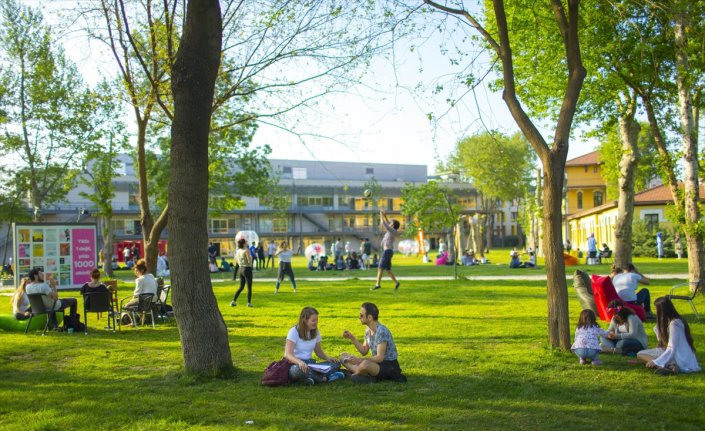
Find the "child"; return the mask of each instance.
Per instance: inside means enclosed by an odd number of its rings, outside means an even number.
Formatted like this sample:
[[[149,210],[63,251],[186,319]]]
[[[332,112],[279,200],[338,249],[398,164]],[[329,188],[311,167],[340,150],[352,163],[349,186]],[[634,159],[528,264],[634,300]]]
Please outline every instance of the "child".
[[[597,358],[601,350],[599,343],[598,335],[606,336],[608,333],[597,325],[596,321],[596,317],[593,311],[587,308],[581,312],[575,332],[575,341],[570,349],[580,358],[579,361],[582,366],[589,361],[594,365],[600,365],[603,363]]]

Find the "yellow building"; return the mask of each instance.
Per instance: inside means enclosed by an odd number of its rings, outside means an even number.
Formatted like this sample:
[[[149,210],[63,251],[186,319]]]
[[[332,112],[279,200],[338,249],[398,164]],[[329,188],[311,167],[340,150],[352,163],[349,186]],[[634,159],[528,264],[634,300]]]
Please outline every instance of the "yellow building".
[[[618,202],[615,200],[596,207],[572,214],[567,217],[568,234],[574,249],[579,248],[585,250],[588,236],[594,232],[598,246],[605,242],[613,249],[615,242],[615,229],[617,221]],[[642,220],[655,228],[668,226],[672,223],[666,216],[666,206],[673,204],[672,195],[668,186],[660,185],[636,194],[634,200],[634,220]],[[700,190],[700,197],[705,196],[705,186],[701,185]]]
[[[565,170],[566,178],[566,190],[564,214],[568,217],[574,214],[603,205],[606,195],[606,187],[604,181],[601,176],[601,162],[598,162],[597,152],[595,151],[567,161]]]

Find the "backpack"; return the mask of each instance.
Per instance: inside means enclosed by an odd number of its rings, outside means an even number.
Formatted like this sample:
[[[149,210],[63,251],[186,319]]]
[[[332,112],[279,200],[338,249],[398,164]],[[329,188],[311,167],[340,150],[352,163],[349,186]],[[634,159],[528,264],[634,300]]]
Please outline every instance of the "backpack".
[[[64,331],[67,331],[72,328],[74,332],[78,332],[86,330],[85,324],[80,321],[80,314],[65,314],[63,322]]]
[[[285,357],[281,360],[272,362],[264,371],[263,377],[260,382],[260,385],[267,386],[281,386],[288,385],[289,381],[289,369],[292,364]]]

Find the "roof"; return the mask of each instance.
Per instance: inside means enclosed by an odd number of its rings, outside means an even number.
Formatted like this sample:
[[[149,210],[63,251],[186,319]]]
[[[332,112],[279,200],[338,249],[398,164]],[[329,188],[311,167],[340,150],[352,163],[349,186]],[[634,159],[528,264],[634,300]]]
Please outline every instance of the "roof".
[[[596,150],[592,152],[588,153],[570,160],[566,161],[566,166],[575,166],[594,165],[598,164],[598,154]]]
[[[634,199],[634,206],[640,206],[666,204],[674,203],[669,185],[660,185],[635,194]],[[600,212],[617,207],[618,201],[614,200],[597,207],[592,208],[579,212],[568,215],[568,219],[573,219]],[[699,186],[699,194],[701,202],[705,201],[705,185],[701,183]],[[683,188],[683,184],[679,183],[679,188]]]

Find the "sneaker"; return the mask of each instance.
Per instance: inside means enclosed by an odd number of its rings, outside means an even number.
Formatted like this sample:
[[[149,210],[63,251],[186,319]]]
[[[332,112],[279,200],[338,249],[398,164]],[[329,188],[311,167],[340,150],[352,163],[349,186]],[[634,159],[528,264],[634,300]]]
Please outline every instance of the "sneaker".
[[[230,305],[231,307],[235,307],[237,305],[235,301],[231,301]]]
[[[294,288],[293,291],[294,294],[298,293],[297,292],[296,288]]]
[[[398,290],[398,289],[400,285],[399,281],[398,283],[397,281],[395,284],[394,290]]]
[[[315,382],[313,378],[309,377],[305,379],[304,378],[303,383],[307,386],[311,386],[315,384]]]
[[[346,378],[345,377],[345,376],[342,372],[338,371],[337,371],[328,376],[328,382],[331,382],[337,380]]]
[[[381,289],[381,286],[377,285],[374,286],[374,287],[369,290],[376,290]]]
[[[595,366],[599,366],[604,364],[603,361],[599,360],[600,359],[596,359],[592,361],[592,365]]]
[[[354,383],[363,384],[367,384],[375,382],[376,380],[374,377],[365,375],[357,375],[355,374],[351,376],[351,381]]]
[[[587,363],[585,359],[584,358],[580,358],[579,361],[580,365],[585,365]]]
[[[676,375],[677,371],[676,367],[672,365],[668,365],[668,366],[662,368],[660,367],[655,370],[655,374],[662,376]]]
[[[247,303],[247,307],[252,308],[253,308],[253,307],[252,303]]]
[[[279,289],[277,288],[275,288],[275,294],[278,294],[279,293]]]

